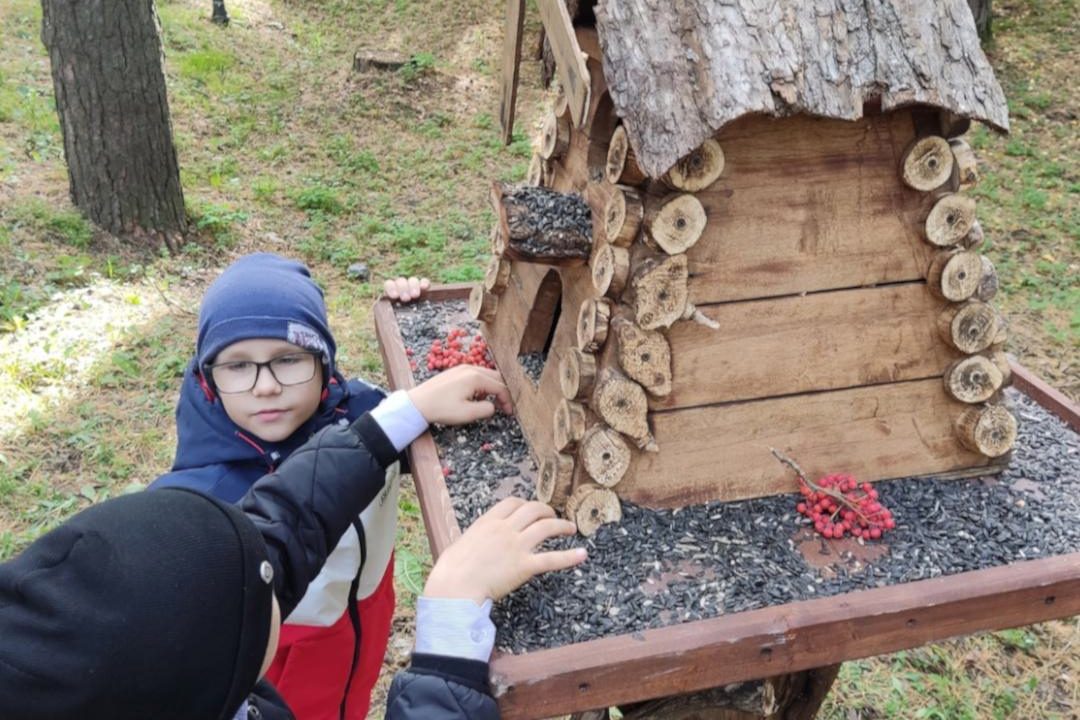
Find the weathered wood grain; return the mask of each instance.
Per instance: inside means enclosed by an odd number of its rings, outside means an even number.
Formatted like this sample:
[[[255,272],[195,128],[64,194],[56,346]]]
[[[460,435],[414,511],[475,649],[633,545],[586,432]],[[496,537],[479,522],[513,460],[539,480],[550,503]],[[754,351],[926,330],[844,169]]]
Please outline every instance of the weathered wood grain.
[[[853,121],[863,116],[865,101],[879,97],[884,111],[921,102],[981,120],[1000,130],[1009,128],[1005,97],[981,48],[966,1],[853,3],[830,0],[748,0],[736,3],[689,0],[676,3],[647,0],[624,0],[597,4],[596,15],[605,73],[617,113],[625,120],[641,165],[654,179],[728,123],[746,114],[787,116],[799,113]]]
[[[667,397],[651,399],[652,409],[685,407],[942,376],[946,366],[961,355],[940,338],[935,322],[947,302],[934,298],[922,282],[885,286],[698,307],[720,327],[714,331],[692,322],[676,322],[668,332],[672,365],[672,391]]]
[[[556,69],[570,105],[571,113],[575,126],[580,127],[584,123],[589,104],[589,94],[590,84],[589,73],[568,12],[562,0],[538,0],[538,6],[543,25],[555,56]]]
[[[868,481],[986,466],[990,460],[961,446],[952,424],[967,406],[948,397],[940,377],[929,379],[653,413],[649,415],[659,453],[637,453],[626,476],[618,487],[621,498],[650,507],[675,507],[712,500],[732,500],[796,491],[795,476],[772,457],[769,448],[776,447],[795,459],[813,477],[837,471],[838,458],[842,458],[843,471]]]
[[[580,709],[612,706],[804,670],[919,646],[958,635],[1025,625],[1080,614],[1080,552],[944,577],[767,608],[520,655],[496,654],[491,663],[491,684],[504,720],[521,720],[557,716]]]
[[[431,433],[425,432],[408,446],[407,453],[433,559],[437,559],[441,554],[461,533],[447,488],[443,480],[438,453]],[[394,389],[411,389],[415,384],[391,303],[385,298],[378,300],[373,311],[377,339],[390,386]],[[427,296],[432,299],[442,297],[444,293],[463,298],[462,293],[468,293],[464,287],[431,290]]]
[[[500,104],[500,121],[502,142],[507,145],[511,142],[515,114],[521,52],[522,47],[525,0],[506,0],[506,9],[504,27]]]
[[[922,226],[933,199],[901,184],[897,167],[904,148],[915,135],[910,113],[898,112],[850,122],[799,117],[778,120],[756,117],[736,121],[718,136],[727,156],[724,176],[697,195],[706,210],[707,222],[702,238],[688,251],[691,302],[698,304],[924,279],[935,249],[922,238]]]

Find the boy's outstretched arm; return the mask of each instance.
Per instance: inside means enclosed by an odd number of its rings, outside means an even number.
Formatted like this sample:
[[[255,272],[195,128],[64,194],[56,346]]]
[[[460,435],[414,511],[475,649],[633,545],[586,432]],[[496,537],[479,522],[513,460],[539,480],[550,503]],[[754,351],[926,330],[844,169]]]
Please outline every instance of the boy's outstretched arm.
[[[537,552],[537,547],[549,538],[572,534],[576,528],[569,521],[557,519],[549,505],[507,497],[484,514],[441,556],[432,571],[417,607],[416,649],[410,668],[394,678],[387,704],[386,720],[406,720],[417,717],[434,720],[458,720],[462,718],[498,719],[498,708],[489,691],[487,661],[494,643],[494,628],[488,616],[491,603],[540,573],[573,567],[586,559],[585,549]]]

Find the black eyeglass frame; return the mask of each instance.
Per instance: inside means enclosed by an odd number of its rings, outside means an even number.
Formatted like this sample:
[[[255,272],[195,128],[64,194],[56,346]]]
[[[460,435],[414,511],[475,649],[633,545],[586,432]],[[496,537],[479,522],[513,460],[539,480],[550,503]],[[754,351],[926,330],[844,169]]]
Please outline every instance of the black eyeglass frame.
[[[303,384],[310,381],[315,377],[318,362],[313,363],[311,376],[304,380],[295,382],[287,383],[282,382],[273,371],[271,364],[286,357],[294,357],[300,355],[308,355],[317,361],[321,361],[323,353],[319,351],[305,350],[299,350],[281,355],[264,362],[258,362],[251,360],[237,360],[208,364],[204,364],[201,369],[204,377],[213,389],[220,394],[239,394],[250,392],[258,383],[262,369],[266,368],[276,383],[283,387],[289,387]],[[214,378],[213,373],[214,368],[237,364],[239,363],[250,363],[256,365],[256,370],[253,381],[249,387],[243,390],[222,390]]]

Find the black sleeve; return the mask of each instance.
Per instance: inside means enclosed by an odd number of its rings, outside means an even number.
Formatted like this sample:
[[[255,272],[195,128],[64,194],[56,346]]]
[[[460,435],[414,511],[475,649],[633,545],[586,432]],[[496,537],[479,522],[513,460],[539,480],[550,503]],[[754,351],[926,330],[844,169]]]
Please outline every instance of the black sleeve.
[[[487,663],[472,660],[414,653],[410,667],[394,677],[388,696],[385,720],[497,720],[500,716],[496,703],[489,690]]]
[[[258,682],[248,698],[248,718],[252,720],[256,718],[263,720],[297,720],[283,699],[269,682],[264,679]],[[252,712],[251,708],[256,708],[258,712]]]
[[[277,471],[258,480],[239,502],[241,508],[259,529],[266,543],[275,572],[274,583],[283,618],[291,613],[348,527],[378,494],[385,484],[385,469],[397,459],[398,453],[376,422],[367,413],[348,426],[329,425],[292,453]]]

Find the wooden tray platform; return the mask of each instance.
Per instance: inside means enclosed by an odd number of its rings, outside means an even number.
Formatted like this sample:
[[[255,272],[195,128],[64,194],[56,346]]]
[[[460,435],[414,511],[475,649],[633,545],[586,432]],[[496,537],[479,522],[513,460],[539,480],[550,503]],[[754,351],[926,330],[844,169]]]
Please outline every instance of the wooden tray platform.
[[[703,690],[731,683],[777,676],[915,647],[964,634],[1015,627],[1080,614],[1080,552],[931,579],[781,605],[515,655],[496,652],[491,661],[491,683],[504,719],[542,718]],[[432,554],[436,558],[460,534],[433,438],[427,432],[411,445],[408,452]],[[377,337],[391,388],[399,390],[415,386],[392,305],[382,298],[374,308]],[[1019,364],[1013,364],[1014,386],[1080,433],[1080,408]],[[433,287],[425,297],[434,302],[467,299],[470,284]]]

